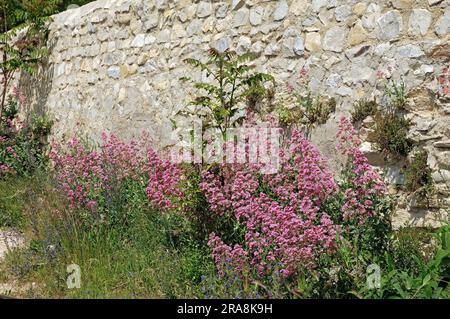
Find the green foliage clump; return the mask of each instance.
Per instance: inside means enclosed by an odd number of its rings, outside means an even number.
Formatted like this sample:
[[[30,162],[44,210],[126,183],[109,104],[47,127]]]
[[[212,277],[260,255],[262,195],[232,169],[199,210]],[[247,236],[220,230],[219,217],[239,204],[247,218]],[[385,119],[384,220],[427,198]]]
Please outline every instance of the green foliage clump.
[[[407,105],[407,93],[406,86],[403,80],[401,80],[398,84],[394,83],[392,85],[388,85],[386,88],[386,94],[389,100],[389,102],[393,109],[400,111],[402,111],[406,109]]]
[[[324,98],[319,95],[313,96],[312,92],[310,90],[305,94],[294,94],[294,101],[280,101],[275,109],[276,115],[280,124],[284,126],[289,127],[300,125],[303,128],[306,135],[308,137],[312,129],[318,126],[326,123],[332,113],[335,112],[336,106],[336,100],[333,98]]]
[[[410,161],[404,170],[405,178],[405,187],[407,191],[412,192],[418,192],[426,198],[431,194],[432,194],[434,189],[433,184],[432,171],[427,162],[428,155],[426,150],[422,149],[417,151],[412,157]]]
[[[363,99],[361,99],[354,104],[354,109],[351,113],[353,123],[361,122],[369,116],[373,116],[377,113],[378,109],[378,104],[375,99],[371,100]]]
[[[395,157],[405,157],[412,149],[414,145],[412,140],[408,137],[411,121],[396,113],[391,111],[381,111],[375,117],[375,122],[374,133],[376,145],[380,151],[382,151],[388,155]]]
[[[32,119],[29,125],[20,122],[17,116],[17,101],[10,99],[3,117],[0,120],[0,179],[6,176],[14,175],[27,176],[31,176],[37,169],[45,169],[48,161],[47,154],[48,146],[47,137],[51,130],[53,123],[48,117],[32,115]]]

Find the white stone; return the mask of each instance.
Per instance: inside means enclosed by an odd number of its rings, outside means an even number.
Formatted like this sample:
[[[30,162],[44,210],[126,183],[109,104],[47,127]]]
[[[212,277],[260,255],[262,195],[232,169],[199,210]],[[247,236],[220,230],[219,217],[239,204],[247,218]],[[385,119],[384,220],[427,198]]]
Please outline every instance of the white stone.
[[[287,57],[293,57],[297,55],[303,55],[304,51],[304,43],[303,39],[298,31],[292,28],[291,28],[287,30],[286,30],[283,35],[283,54]]]
[[[186,32],[187,30],[187,34],[189,37],[195,34],[199,33],[202,27],[202,23],[199,19],[195,19],[191,21],[187,27]]]
[[[306,13],[306,12],[309,7],[309,1],[307,0],[294,0],[291,5],[290,11],[296,16],[302,15],[302,14]]]
[[[136,47],[140,48],[144,46],[145,44],[145,34],[138,34],[133,40],[131,44],[132,47]]]
[[[353,90],[352,89],[345,86],[343,86],[339,87],[336,91],[336,95],[337,94],[341,96],[351,96],[353,92]]]
[[[245,8],[241,8],[243,9],[239,9],[235,14],[233,20],[233,26],[235,27],[239,27],[247,24],[248,23],[249,15],[249,9]]]
[[[441,3],[443,0],[428,0],[429,5],[431,6]]]
[[[163,43],[170,42],[171,38],[171,30],[167,29],[164,29],[159,32],[158,33],[156,39],[157,37],[157,43]]]
[[[379,56],[381,57],[382,56],[388,51],[391,49],[392,45],[388,42],[384,43],[382,43],[376,46],[374,50],[374,53]]]
[[[145,39],[145,45],[149,45],[155,43],[156,41],[156,37],[155,37],[152,35],[147,35]]]
[[[328,1],[326,0],[313,0],[312,3],[312,7],[314,12],[316,12],[320,11],[320,9],[326,5]]]
[[[433,172],[432,175],[433,180],[437,183],[448,182],[450,181],[450,171],[442,169]]]
[[[446,35],[449,32],[450,28],[450,11],[446,11],[438,20],[436,23],[435,27],[435,31],[437,35],[442,36]]]
[[[250,23],[254,26],[260,25],[262,22],[263,17],[264,13],[264,8],[260,6],[256,6],[258,7],[251,8],[250,11],[250,15],[249,20],[250,18]]]
[[[408,44],[398,48],[398,55],[402,57],[411,58],[416,58],[420,57],[424,55],[424,52],[417,46],[412,44]]]
[[[264,51],[264,54],[267,56],[274,56],[278,54],[280,50],[279,46],[275,43],[269,43]]]
[[[245,36],[241,36],[239,39],[236,49],[236,53],[240,55],[248,52],[251,46],[251,39]]]
[[[156,13],[149,15],[147,20],[144,23],[144,27],[146,31],[149,31],[154,28],[158,26],[159,18],[158,14]]]
[[[432,19],[431,13],[428,10],[424,9],[413,9],[409,18],[409,31],[411,34],[418,35],[425,35],[427,32],[430,26]]]
[[[342,52],[345,42],[345,40],[347,32],[346,28],[337,26],[335,26],[331,28],[326,32],[322,42],[322,46],[324,50],[326,50],[336,52]]]
[[[342,79],[341,75],[340,75],[336,73],[332,73],[334,74],[330,74],[326,81],[327,86],[334,88],[336,88],[342,83]]]
[[[238,10],[244,6],[245,5],[245,1],[243,0],[233,0],[232,3],[232,10]]]
[[[351,6],[347,5],[341,5],[335,9],[335,16],[337,21],[339,22],[347,20],[350,16],[352,12],[352,10]]]
[[[204,18],[210,16],[213,12],[213,8],[211,3],[203,1],[199,3],[197,10],[197,16],[200,18]]]
[[[285,0],[279,0],[277,4],[276,8],[274,12],[274,20],[277,21],[283,20],[287,15],[289,11],[289,7],[287,1]]]
[[[230,48],[231,39],[227,36],[219,38],[216,42],[215,41],[214,47],[217,51],[221,52],[225,52],[226,50]]]
[[[120,77],[120,68],[116,66],[111,66],[113,67],[108,68],[107,72],[109,77],[111,77],[117,79]]]
[[[219,5],[216,12],[216,17],[218,18],[222,18],[226,17],[228,9],[228,4],[226,3]]]
[[[376,20],[380,17],[381,11],[380,6],[375,3],[371,3],[367,6],[366,13],[361,19],[364,27],[370,29],[371,29],[375,28],[376,24]]]
[[[402,19],[398,11],[394,10],[391,10],[382,15],[377,21],[378,30],[377,31],[377,37],[381,40],[390,40],[396,38],[399,34],[402,29]]]
[[[414,75],[423,75],[432,74],[434,71],[434,67],[431,65],[423,64],[425,65],[421,65],[418,69],[414,71]]]

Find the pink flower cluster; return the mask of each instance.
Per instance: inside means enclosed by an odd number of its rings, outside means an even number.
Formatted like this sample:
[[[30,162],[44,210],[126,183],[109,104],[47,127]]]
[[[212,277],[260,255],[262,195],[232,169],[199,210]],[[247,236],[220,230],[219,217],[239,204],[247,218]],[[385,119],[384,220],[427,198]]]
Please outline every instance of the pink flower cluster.
[[[148,153],[148,185],[146,189],[147,196],[151,203],[157,207],[164,208],[175,208],[172,198],[181,198],[183,194],[178,187],[181,179],[182,173],[178,166],[172,163],[168,160],[161,159],[155,151],[149,148]]]
[[[104,199],[105,193],[117,190],[123,181],[129,179],[147,184],[146,193],[150,201],[155,207],[163,209],[175,207],[172,202],[173,197],[182,195],[178,188],[181,177],[181,171],[167,161],[161,159],[154,150],[146,145],[146,138],[142,144],[135,141],[126,143],[113,135],[102,134],[103,141],[98,152],[86,148],[79,139],[73,138],[64,150],[60,145],[53,145],[49,156],[53,161],[58,180],[72,207],[84,207],[94,212]]]
[[[337,135],[338,143],[337,147],[343,155],[348,156],[350,166],[349,170],[350,174],[347,181],[350,187],[344,191],[345,203],[342,208],[344,212],[344,218],[348,220],[355,218],[362,222],[367,218],[375,215],[373,200],[374,196],[383,196],[386,192],[385,186],[379,174],[372,168],[367,159],[359,148],[361,142],[349,119],[344,117],[340,119],[339,128]]]
[[[336,185],[326,162],[315,148],[298,132],[294,132],[290,143],[291,147],[287,155],[281,152],[280,156],[284,159],[281,171],[276,174],[260,176],[257,166],[236,164],[222,165],[218,175],[208,171],[203,172],[203,180],[200,186],[209,202],[212,211],[220,215],[231,213],[238,221],[246,226],[245,247],[234,244],[233,248],[224,243],[217,235],[211,234],[209,245],[212,249],[219,273],[224,271],[223,267],[232,264],[234,269],[256,269],[259,275],[269,274],[277,267],[285,277],[295,274],[300,264],[306,267],[313,267],[317,256],[323,252],[333,251],[336,232],[336,228],[331,219],[321,208],[322,202],[336,191]]]
[[[62,190],[70,202],[71,207],[84,207],[93,210],[96,208],[102,192],[108,184],[108,178],[105,173],[102,163],[102,156],[98,152],[88,150],[79,139],[73,138],[68,143],[66,152],[62,149],[60,145],[53,145],[49,155],[54,164],[57,174],[57,178]]]
[[[20,91],[17,86],[14,86],[13,89],[13,95],[16,100],[21,104],[19,105],[24,105],[27,101],[26,96],[21,92]]]

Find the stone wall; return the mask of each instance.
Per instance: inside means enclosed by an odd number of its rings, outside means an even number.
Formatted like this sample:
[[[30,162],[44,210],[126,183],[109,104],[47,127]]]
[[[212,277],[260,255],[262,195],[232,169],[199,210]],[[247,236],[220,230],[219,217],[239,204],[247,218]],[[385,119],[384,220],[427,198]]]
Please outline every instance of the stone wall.
[[[429,164],[434,170],[434,177],[441,191],[439,203],[433,207],[423,208],[408,197],[402,197],[397,220],[401,222],[412,221],[417,225],[432,224],[448,211],[448,183],[450,178],[450,108],[448,91],[448,77],[443,76],[450,59],[449,50],[450,9],[448,0],[384,0],[380,1],[328,0],[259,1],[119,0],[100,0],[55,16],[50,26],[49,45],[51,52],[47,63],[41,70],[37,80],[23,76],[21,82],[32,82],[28,96],[33,96],[30,108],[43,110],[56,120],[54,131],[56,138],[80,128],[91,138],[97,139],[102,131],[113,131],[127,138],[147,128],[160,146],[166,143],[170,119],[174,113],[186,106],[190,90],[178,79],[184,75],[201,76],[184,63],[183,59],[206,57],[208,48],[231,49],[241,53],[248,50],[260,54],[256,64],[260,70],[274,75],[281,90],[288,84],[298,86],[299,72],[304,66],[310,74],[309,87],[316,93],[337,97],[337,114],[313,133],[313,139],[328,156],[334,157],[334,135],[339,114],[348,115],[355,100],[365,97],[381,96],[383,88],[376,76],[381,74],[395,80],[403,79],[411,93],[409,115],[415,125],[410,135],[429,151]],[[397,167],[387,167],[392,184],[401,183],[401,175]],[[363,146],[375,165],[380,155],[373,151],[369,140]]]

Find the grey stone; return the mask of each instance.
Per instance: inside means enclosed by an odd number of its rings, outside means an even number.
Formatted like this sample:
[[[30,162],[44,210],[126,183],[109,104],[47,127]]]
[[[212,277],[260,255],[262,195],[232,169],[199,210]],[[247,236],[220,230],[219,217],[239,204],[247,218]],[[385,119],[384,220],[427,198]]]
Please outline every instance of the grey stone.
[[[110,66],[112,67],[108,68],[107,72],[109,77],[111,77],[117,79],[120,77],[120,68],[117,66]]]
[[[274,20],[277,21],[283,20],[287,15],[289,11],[289,7],[287,1],[285,0],[279,0],[277,4],[276,8],[274,12]]]
[[[263,17],[264,13],[264,8],[260,6],[255,7],[250,9],[250,13],[249,20],[250,18],[250,23],[254,26],[260,25],[262,22]]]
[[[90,73],[87,78],[87,83],[91,85],[96,83],[98,80],[98,78],[96,74],[94,73]]]
[[[376,24],[376,20],[380,17],[381,9],[379,5],[375,3],[371,3],[367,6],[366,13],[361,19],[364,27],[370,29],[371,29],[375,28]]]
[[[436,5],[442,2],[444,0],[428,0],[429,5],[431,6]]]
[[[383,166],[385,162],[384,157],[384,155],[378,151],[376,149],[371,143],[367,142],[363,142],[360,147],[360,149],[367,159],[369,164],[376,166]]]
[[[343,27],[335,26],[331,28],[325,33],[322,44],[323,49],[326,50],[336,52],[342,52],[344,46],[345,40],[347,33],[347,29]]]
[[[335,16],[337,21],[339,22],[347,20],[350,16],[352,12],[352,10],[351,6],[347,5],[341,5],[335,9]]]
[[[211,3],[203,1],[199,3],[197,10],[197,16],[200,18],[204,18],[210,16],[213,12],[213,8]]]
[[[248,52],[252,44],[250,38],[249,38],[245,36],[241,36],[239,39],[236,49],[236,53],[240,55],[245,53]]]
[[[245,1],[243,0],[233,0],[232,3],[232,10],[238,10],[244,6],[245,5]]]
[[[335,74],[330,74],[326,81],[327,86],[334,88],[337,88],[342,82],[342,78],[340,74],[334,73]]]
[[[439,183],[446,182],[446,183],[450,182],[450,171],[448,170],[441,169],[436,171],[435,170],[432,174],[432,177],[435,183]]]
[[[413,129],[420,132],[426,132],[430,130],[436,125],[436,122],[437,121],[424,118],[418,117],[420,118],[415,119]]]
[[[442,141],[436,142],[432,145],[434,145],[434,147],[439,148],[450,148],[450,140],[446,140]]]
[[[230,48],[231,39],[227,36],[223,37],[222,37],[216,41],[213,47],[218,51],[221,52],[223,52]]]
[[[199,19],[195,19],[191,21],[187,27],[186,31],[188,36],[191,36],[200,32],[202,27],[202,23]]]
[[[235,13],[233,21],[233,26],[235,27],[239,27],[247,24],[249,19],[249,9],[245,8],[241,8],[243,9],[240,9]]]
[[[258,41],[254,43],[251,48],[251,52],[259,55],[263,50],[263,43],[260,41]]]
[[[87,28],[88,32],[92,34],[95,33],[96,33],[97,29],[95,25],[90,22],[87,23]]]
[[[400,167],[396,166],[389,166],[391,167],[387,167],[385,175],[385,181],[389,184],[399,185],[403,185],[405,182],[405,177]]]
[[[144,29],[147,31],[149,31],[158,26],[159,18],[158,14],[156,13],[149,15],[148,19],[144,22]]]
[[[304,43],[303,39],[298,31],[294,29],[290,28],[291,29],[286,30],[284,34],[283,35],[283,40],[282,44],[283,54],[287,57],[293,57],[297,55],[303,55],[304,53]]]
[[[425,35],[427,32],[431,23],[432,19],[431,13],[428,10],[424,9],[413,9],[409,18],[409,32],[415,35]]]
[[[133,40],[131,44],[132,47],[136,47],[140,48],[144,46],[145,44],[145,34],[138,34]]]
[[[351,68],[350,74],[351,78],[351,82],[355,84],[359,82],[364,82],[369,81],[369,80],[374,78],[374,70],[367,66],[355,65]]]
[[[402,19],[398,11],[394,10],[391,10],[382,15],[377,21],[378,30],[377,31],[377,37],[381,40],[390,40],[396,38],[399,34],[402,28]]]
[[[280,51],[280,50],[279,46],[275,43],[269,43],[264,51],[264,54],[267,56],[273,56],[277,55]]]
[[[423,75],[432,74],[434,71],[434,67],[432,65],[422,64],[418,69],[414,71],[414,75]]]
[[[442,36],[446,35],[449,32],[450,28],[450,11],[446,11],[437,21],[435,27],[435,31],[437,35]]]
[[[152,44],[156,42],[156,37],[155,37],[152,35],[147,35],[145,39],[145,45],[147,45]]]
[[[228,10],[228,4],[226,3],[219,5],[216,11],[216,17],[219,18],[225,18],[227,14]]]
[[[416,58],[420,57],[424,55],[424,52],[417,46],[412,44],[408,44],[398,48],[398,55],[402,57],[411,58]]]
[[[162,10],[166,9],[168,6],[168,1],[166,0],[155,0],[155,5],[157,9]]]
[[[339,87],[336,91],[336,95],[337,94],[341,96],[351,96],[353,94],[353,90],[351,88],[344,86]]]
[[[323,7],[327,4],[328,0],[313,0],[312,3],[312,7],[314,12],[318,12]]]
[[[171,38],[171,30],[167,29],[162,29],[157,35],[156,40],[157,38],[157,43],[161,43],[170,42]]]

